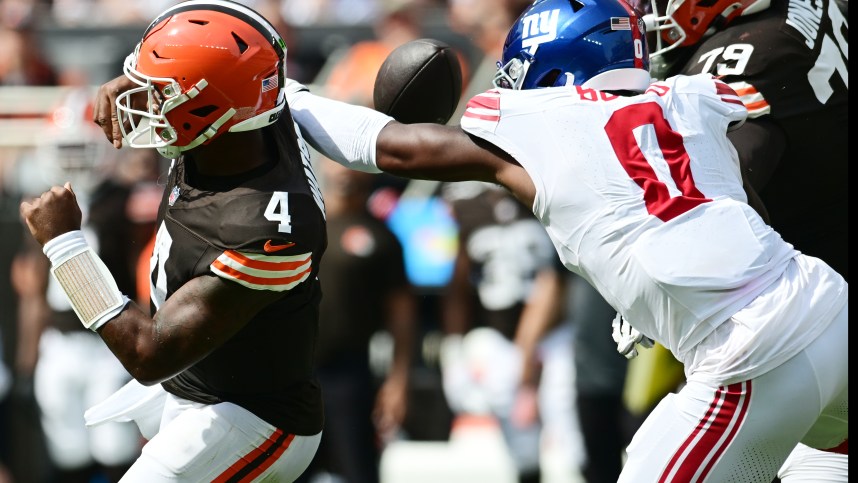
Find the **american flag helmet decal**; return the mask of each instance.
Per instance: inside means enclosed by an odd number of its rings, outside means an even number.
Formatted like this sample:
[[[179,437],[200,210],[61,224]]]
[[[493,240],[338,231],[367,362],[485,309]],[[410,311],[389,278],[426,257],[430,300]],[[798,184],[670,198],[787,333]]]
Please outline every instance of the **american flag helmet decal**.
[[[266,92],[276,88],[278,85],[278,75],[276,72],[270,77],[266,78],[262,80],[262,92]]]
[[[626,17],[611,17],[611,30],[631,30],[630,18]]]

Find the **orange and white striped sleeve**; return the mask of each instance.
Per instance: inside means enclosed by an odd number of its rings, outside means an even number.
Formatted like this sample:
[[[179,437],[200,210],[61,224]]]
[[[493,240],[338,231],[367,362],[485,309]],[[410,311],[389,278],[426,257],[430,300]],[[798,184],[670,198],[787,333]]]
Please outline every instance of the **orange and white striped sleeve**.
[[[301,254],[284,256],[276,256],[232,250],[226,250],[210,264],[210,268],[217,275],[225,279],[234,281],[247,287],[257,290],[267,290],[280,292],[289,290],[307,279],[311,275],[312,261],[311,252]]]
[[[748,118],[755,118],[771,113],[771,107],[761,92],[760,92],[751,84],[741,81],[729,83],[731,88],[735,91],[748,110]]]

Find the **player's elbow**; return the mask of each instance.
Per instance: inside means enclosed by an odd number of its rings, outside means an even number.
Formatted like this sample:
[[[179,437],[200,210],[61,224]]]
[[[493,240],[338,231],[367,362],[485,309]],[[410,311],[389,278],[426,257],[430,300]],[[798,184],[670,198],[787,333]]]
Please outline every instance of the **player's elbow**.
[[[165,381],[177,373],[177,371],[169,370],[161,365],[157,359],[148,359],[142,358],[139,360],[124,363],[125,368],[134,379],[141,384],[145,386],[151,386]]]
[[[146,361],[142,360],[138,361],[128,361],[122,360],[123,365],[128,372],[136,381],[145,386],[151,386],[159,383],[169,378],[165,373]]]
[[[120,359],[123,365],[132,377],[140,383],[146,386],[158,384],[172,377],[181,371],[184,367],[179,367],[176,361],[170,360],[173,359],[165,356],[171,352],[158,347],[154,344],[146,343],[136,344],[134,352],[125,354]]]
[[[149,364],[126,367],[131,376],[141,384],[145,386],[150,386],[159,384],[171,378],[182,371],[180,370],[172,369],[154,364]]]
[[[153,386],[162,382],[163,382],[169,378],[148,377],[150,376],[142,374],[140,375],[135,375],[134,378],[136,381],[145,386]]]

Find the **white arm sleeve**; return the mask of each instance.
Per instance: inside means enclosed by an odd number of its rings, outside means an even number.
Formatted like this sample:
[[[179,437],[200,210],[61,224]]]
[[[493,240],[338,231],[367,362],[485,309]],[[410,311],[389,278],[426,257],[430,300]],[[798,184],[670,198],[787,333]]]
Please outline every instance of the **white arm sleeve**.
[[[379,133],[393,118],[367,107],[357,106],[314,95],[306,91],[289,94],[288,102],[293,118],[300,128],[303,136],[311,146],[322,154],[351,169],[373,173],[383,172],[376,166],[376,144]]]
[[[95,331],[120,313],[129,301],[129,298],[120,292],[112,275],[104,263],[88,244],[80,230],[75,230],[60,235],[45,243],[43,251],[50,260],[52,266],[50,270],[64,292],[78,317],[86,328]]]

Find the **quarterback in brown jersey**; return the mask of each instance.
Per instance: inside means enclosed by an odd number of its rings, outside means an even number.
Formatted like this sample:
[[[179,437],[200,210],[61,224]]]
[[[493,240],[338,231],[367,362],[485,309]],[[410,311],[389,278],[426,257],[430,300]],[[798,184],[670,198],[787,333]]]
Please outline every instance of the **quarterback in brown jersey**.
[[[149,25],[135,51],[124,60],[124,75],[101,87],[93,115],[97,124],[115,122],[127,146],[156,149],[173,160],[159,211],[156,240],[150,263],[151,316],[118,290],[114,278],[80,234],[80,212],[72,185],[57,186],[21,207],[22,215],[51,262],[53,272],[85,327],[97,332],[135,380],[85,414],[89,426],[112,420],[135,420],[148,441],[141,456],[126,474],[127,481],[249,481],[259,478],[292,482],[306,469],[320,442],[323,420],[320,390],[312,371],[321,293],[316,273],[327,242],[323,202],[304,143],[286,107],[284,90],[286,45],[271,24],[253,10],[231,1],[185,1],[168,9]]]

